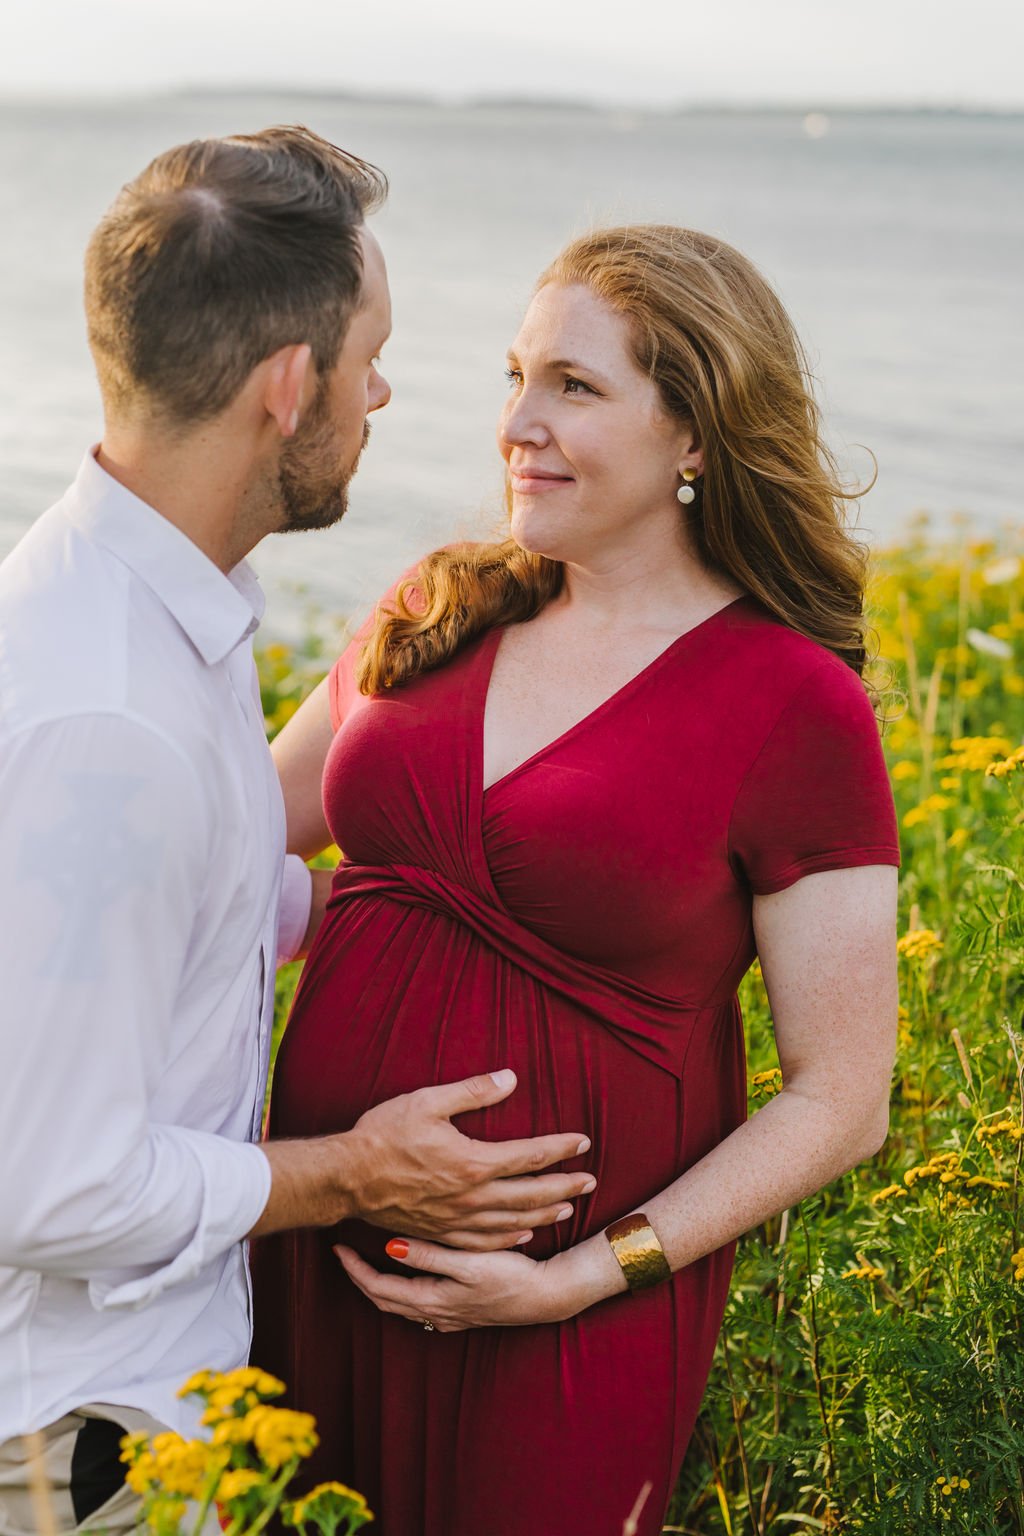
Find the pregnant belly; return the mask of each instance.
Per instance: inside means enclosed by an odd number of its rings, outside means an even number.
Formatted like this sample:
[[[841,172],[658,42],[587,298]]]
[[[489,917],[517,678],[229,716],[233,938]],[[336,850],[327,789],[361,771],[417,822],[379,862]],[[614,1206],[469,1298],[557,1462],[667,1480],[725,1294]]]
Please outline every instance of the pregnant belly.
[[[527,1251],[539,1258],[579,1240],[654,1195],[713,1145],[743,1116],[743,1063],[738,1017],[711,1010],[694,1037],[682,1079],[644,1058],[598,1021],[503,957],[458,919],[378,895],[343,902],[329,912],[306,966],[276,1066],[270,1121],[272,1136],[318,1136],[348,1130],[367,1109],[402,1093],[506,1067],[515,1069],[519,1086],[502,1104],[461,1116],[454,1122],[464,1134],[493,1142],[561,1131],[578,1131],[591,1137],[592,1151],[564,1168],[588,1168],[599,1179],[597,1192],[576,1202],[574,1218],[537,1234]],[[349,1222],[343,1235],[376,1259],[387,1234]]]

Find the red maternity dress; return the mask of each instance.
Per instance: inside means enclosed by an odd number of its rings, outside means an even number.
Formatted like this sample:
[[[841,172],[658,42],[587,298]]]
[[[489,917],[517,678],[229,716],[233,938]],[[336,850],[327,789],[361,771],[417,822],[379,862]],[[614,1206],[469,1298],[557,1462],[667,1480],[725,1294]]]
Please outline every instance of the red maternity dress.
[[[813,871],[899,861],[893,807],[872,711],[858,678],[830,653],[773,620],[752,598],[741,598],[684,635],[590,715],[484,792],[481,784],[483,706],[501,630],[488,631],[445,666],[371,700],[355,693],[352,646],[331,673],[335,736],[325,768],[324,803],[331,832],[346,855],[299,989],[277,1066],[269,1128],[276,1138],[344,1131],[371,1105],[421,1086],[511,1065],[520,1083],[507,1102],[457,1122],[470,1135],[495,1140],[579,1128],[594,1141],[585,1163],[600,1181],[570,1220],[540,1232],[524,1251],[539,1258],[583,1239],[643,1204],[730,1133],[745,1118],[745,1064],[736,986],[754,958],[751,895],[779,890]],[[615,1297],[562,1324],[440,1334],[378,1311],[349,1283],[330,1246],[341,1237],[379,1267],[407,1274],[383,1255],[388,1233],[351,1222],[336,1230],[282,1234],[257,1244],[254,1361],[286,1379],[294,1405],[317,1415],[322,1441],[310,1475],[349,1482],[368,1496],[379,1536],[618,1536],[643,1482],[655,1485],[639,1529],[658,1533],[709,1372],[733,1262],[731,1244],[641,1295]]]

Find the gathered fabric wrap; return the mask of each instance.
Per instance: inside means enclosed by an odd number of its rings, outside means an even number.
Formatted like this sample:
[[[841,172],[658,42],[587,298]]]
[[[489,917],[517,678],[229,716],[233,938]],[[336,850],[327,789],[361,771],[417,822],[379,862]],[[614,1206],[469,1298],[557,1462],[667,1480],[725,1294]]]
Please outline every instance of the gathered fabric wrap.
[[[614,971],[577,959],[525,927],[506,909],[433,870],[406,864],[371,866],[343,861],[336,870],[328,911],[356,897],[378,897],[442,914],[468,927],[508,961],[619,1036],[622,1041],[646,1059],[678,1077],[682,1075],[687,1048],[698,1016],[719,1011],[715,1007],[698,1009],[680,999],[657,993]]]

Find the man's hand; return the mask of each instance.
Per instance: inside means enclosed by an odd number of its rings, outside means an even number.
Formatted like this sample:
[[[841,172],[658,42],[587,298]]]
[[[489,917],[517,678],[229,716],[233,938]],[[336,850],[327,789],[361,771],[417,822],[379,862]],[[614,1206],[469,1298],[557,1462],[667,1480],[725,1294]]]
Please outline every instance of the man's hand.
[[[534,1229],[571,1216],[569,1201],[596,1188],[596,1180],[588,1173],[542,1173],[552,1164],[579,1157],[591,1146],[583,1133],[555,1134],[516,1141],[490,1143],[471,1139],[451,1125],[451,1117],[502,1102],[516,1087],[515,1073],[507,1070],[397,1096],[365,1113],[350,1132],[316,1139],[265,1143],[262,1148],[271,1166],[272,1186],[266,1208],[249,1236],[256,1237],[293,1227],[329,1226],[352,1216],[412,1237],[425,1237],[455,1247],[482,1250],[508,1248],[529,1240]]]
[[[501,1102],[516,1086],[515,1074],[508,1070],[458,1083],[427,1088],[393,1099],[367,1112],[349,1134],[355,1214],[373,1225],[467,1249],[507,1248],[528,1240],[534,1229],[567,1218],[573,1211],[566,1202],[597,1187],[591,1174],[543,1174],[541,1170],[589,1151],[590,1141],[580,1133],[556,1134],[517,1141],[489,1143],[465,1137],[450,1122],[453,1116]]]

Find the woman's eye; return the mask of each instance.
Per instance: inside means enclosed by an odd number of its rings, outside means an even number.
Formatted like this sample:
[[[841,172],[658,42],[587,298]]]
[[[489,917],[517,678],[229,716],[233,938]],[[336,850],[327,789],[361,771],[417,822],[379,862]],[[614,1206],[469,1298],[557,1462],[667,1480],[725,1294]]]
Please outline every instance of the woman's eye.
[[[522,383],[522,375],[520,370],[508,366],[505,370],[505,376],[511,386],[521,387]]]
[[[581,380],[572,376],[565,375],[564,392],[568,394],[588,393],[592,394],[596,392],[588,385]]]

